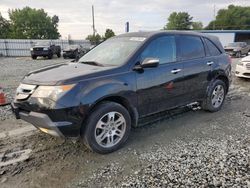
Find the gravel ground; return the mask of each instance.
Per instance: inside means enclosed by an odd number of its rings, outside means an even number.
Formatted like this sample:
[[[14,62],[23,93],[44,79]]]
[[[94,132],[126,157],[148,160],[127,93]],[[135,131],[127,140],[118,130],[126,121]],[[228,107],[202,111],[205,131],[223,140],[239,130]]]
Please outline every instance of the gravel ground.
[[[139,159],[147,161],[147,165],[139,171],[135,171],[133,175],[127,176],[121,186],[128,187],[160,187],[164,186],[175,187],[231,187],[237,186],[244,187],[250,187],[250,170],[249,165],[250,141],[249,137],[244,137],[236,140],[229,138],[225,140],[218,141],[210,140],[203,141],[195,138],[192,142],[186,143],[177,140],[174,146],[170,148],[160,145],[155,145],[150,152],[139,155]]]
[[[240,138],[236,140],[229,137],[227,139],[215,142],[214,140],[197,140],[195,139],[191,142],[187,143],[177,140],[174,145],[168,147],[161,145],[154,145],[148,152],[137,155],[142,164],[140,169],[134,171],[129,175],[123,177],[119,183],[116,179],[124,170],[118,163],[111,163],[95,172],[86,180],[77,184],[76,187],[97,186],[102,186],[104,181],[108,183],[104,184],[108,187],[122,186],[120,187],[244,187],[248,188],[250,185],[249,157],[250,149],[250,141],[249,137]]]
[[[108,155],[100,155],[91,152],[78,142],[73,143],[69,140],[63,141],[38,132],[18,138],[10,138],[0,141],[0,160],[1,154],[30,148],[32,152],[28,160],[12,165],[0,167],[0,177],[1,187],[71,187],[75,188],[84,187],[243,187],[250,188],[250,81],[245,79],[234,79],[222,110],[216,113],[209,113],[202,111],[190,111],[177,115],[172,115],[147,126],[139,128],[133,130],[127,144],[120,150]],[[0,70],[0,85],[4,86],[10,99],[12,98],[14,91],[23,75],[31,70],[59,62],[57,59],[51,60],[40,60],[34,61],[27,58],[1,58],[0,66],[4,68]],[[19,126],[31,126],[23,121],[16,121],[11,114],[9,107],[0,107],[0,132],[13,129]],[[233,62],[233,73],[237,62],[236,58]]]

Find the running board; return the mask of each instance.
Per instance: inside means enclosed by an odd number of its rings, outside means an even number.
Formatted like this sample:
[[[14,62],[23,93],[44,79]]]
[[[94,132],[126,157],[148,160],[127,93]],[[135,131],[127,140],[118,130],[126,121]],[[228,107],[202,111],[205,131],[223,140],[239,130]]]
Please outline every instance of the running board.
[[[200,103],[198,102],[194,102],[189,104],[186,106],[194,111],[200,110],[201,108]]]

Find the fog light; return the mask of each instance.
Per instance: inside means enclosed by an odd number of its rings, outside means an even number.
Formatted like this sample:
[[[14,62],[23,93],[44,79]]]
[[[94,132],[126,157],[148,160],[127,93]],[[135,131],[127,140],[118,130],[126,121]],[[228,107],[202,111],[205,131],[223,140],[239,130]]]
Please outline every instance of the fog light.
[[[239,72],[237,71],[234,73],[239,74]]]
[[[49,134],[53,136],[59,137],[59,135],[56,131],[47,129],[45,128],[38,128],[43,132]]]

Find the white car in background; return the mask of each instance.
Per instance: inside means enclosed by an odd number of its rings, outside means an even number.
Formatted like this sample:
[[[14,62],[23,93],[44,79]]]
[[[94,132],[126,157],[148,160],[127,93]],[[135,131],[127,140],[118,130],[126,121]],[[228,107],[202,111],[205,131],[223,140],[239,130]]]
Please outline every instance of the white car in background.
[[[238,77],[250,78],[250,56],[245,56],[247,57],[242,58],[238,64],[236,66],[235,75]]]

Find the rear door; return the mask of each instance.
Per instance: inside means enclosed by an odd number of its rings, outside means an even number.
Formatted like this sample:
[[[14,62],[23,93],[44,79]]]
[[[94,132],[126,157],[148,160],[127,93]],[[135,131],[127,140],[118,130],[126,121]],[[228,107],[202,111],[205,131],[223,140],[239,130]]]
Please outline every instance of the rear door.
[[[182,80],[183,76],[182,71],[183,68],[181,63],[177,62],[176,57],[176,43],[175,36],[171,35],[162,36],[155,39],[149,43],[139,56],[139,61],[141,62],[147,58],[156,58],[160,60],[158,67],[150,68],[146,68],[141,72],[136,73],[137,88],[138,104],[138,108],[140,116],[144,116],[170,108],[179,104],[178,98],[180,99],[183,92],[183,84]]]
[[[178,57],[183,64],[184,84],[184,89],[183,87],[185,100],[188,104],[188,102],[192,102],[204,97],[204,95],[206,92],[207,86],[209,82],[209,74],[211,71],[211,67],[214,63],[212,58],[206,56],[204,43],[201,37],[200,36],[186,35],[179,35],[177,39],[178,53]]]

